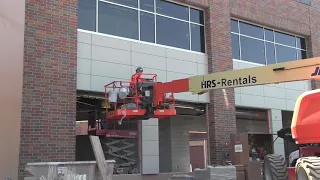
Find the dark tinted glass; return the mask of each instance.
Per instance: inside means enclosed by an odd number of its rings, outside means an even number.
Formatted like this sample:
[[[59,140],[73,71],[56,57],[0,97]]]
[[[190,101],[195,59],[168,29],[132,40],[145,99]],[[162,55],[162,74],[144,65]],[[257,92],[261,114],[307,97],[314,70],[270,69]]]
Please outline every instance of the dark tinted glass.
[[[231,34],[232,38],[232,58],[235,59],[240,59],[240,55],[239,40],[239,35],[233,34]]]
[[[299,2],[309,5],[311,5],[312,0],[296,0]]]
[[[140,0],[140,8],[147,11],[154,12],[154,0]]]
[[[275,42],[286,45],[294,47],[296,47],[295,37],[290,35],[284,34],[279,32],[275,32]]]
[[[299,60],[308,58],[307,57],[307,55],[306,51],[298,50],[297,49],[298,57],[297,59]]]
[[[140,12],[141,16],[140,17],[140,37],[142,41],[150,42],[154,43],[155,41],[155,25],[154,20],[155,22],[154,14],[147,13],[143,12]]]
[[[190,49],[189,27],[189,23],[184,22],[160,16],[157,16],[156,26],[157,30],[157,43],[159,44],[171,46],[179,48],[188,49]]]
[[[296,38],[297,40],[297,48],[303,49],[306,50],[306,44],[305,39],[301,38]]]
[[[180,5],[166,1],[162,0],[156,0],[156,7],[157,13],[158,13],[169,16],[185,20],[189,20],[189,12],[188,7]]]
[[[203,11],[198,10],[190,8],[190,21],[193,22],[200,24],[202,24],[203,26],[204,22],[204,16]]]
[[[78,28],[81,29],[92,31],[95,31],[96,29],[96,0],[78,0]]]
[[[99,22],[98,20],[99,26],[99,32],[118,36],[134,39],[139,39],[138,30],[138,12],[135,10],[103,2],[100,1],[99,4]]]
[[[272,30],[266,29],[265,30],[265,40],[269,41],[274,42],[274,34]]]
[[[261,39],[263,39],[264,35],[263,34],[263,28],[256,26],[241,22],[239,22],[240,24],[239,23],[240,29],[240,33],[244,35],[255,37]]]
[[[138,8],[138,0],[108,0],[108,1],[124,5],[136,8]]]
[[[243,60],[261,64],[265,64],[265,59],[264,46],[264,42],[259,40],[256,40],[254,39],[241,36],[240,38],[241,44],[241,59]]]
[[[296,49],[283,46],[279,45],[276,45],[276,51],[277,59],[277,63],[285,62],[290,61],[296,60],[297,58],[297,54],[295,53],[297,53]]]
[[[266,58],[267,64],[274,64],[276,63],[275,54],[275,48],[273,43],[270,43],[266,42]]]
[[[193,24],[189,24],[191,25],[191,50],[195,51],[202,52],[204,53],[205,51],[204,28],[203,26]]]
[[[239,33],[237,32],[239,32],[238,29],[238,21],[234,20],[231,20],[231,32]]]

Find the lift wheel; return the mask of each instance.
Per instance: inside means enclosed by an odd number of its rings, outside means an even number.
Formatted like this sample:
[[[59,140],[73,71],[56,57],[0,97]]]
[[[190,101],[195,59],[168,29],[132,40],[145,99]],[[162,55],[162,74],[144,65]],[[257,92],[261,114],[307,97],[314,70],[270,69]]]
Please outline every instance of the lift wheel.
[[[282,155],[274,154],[269,154],[264,157],[264,164],[263,168],[264,180],[288,180],[288,172],[287,165],[285,159]]]
[[[296,180],[320,180],[320,157],[302,157],[297,160],[296,167]]]

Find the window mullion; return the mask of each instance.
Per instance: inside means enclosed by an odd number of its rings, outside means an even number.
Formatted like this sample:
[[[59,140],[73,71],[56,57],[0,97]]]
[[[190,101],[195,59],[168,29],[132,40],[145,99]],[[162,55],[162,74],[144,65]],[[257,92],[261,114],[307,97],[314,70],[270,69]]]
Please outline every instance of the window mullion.
[[[263,28],[263,34],[264,38],[263,36],[264,40],[264,51],[265,61],[265,65],[268,65],[267,54],[267,50],[265,38],[265,28]]]
[[[157,44],[157,19],[156,4],[156,0],[154,0],[154,21],[155,25],[154,23],[155,28],[154,30],[155,38],[154,36],[155,40],[155,44]]]
[[[138,0],[138,37],[140,41],[141,39],[141,20],[140,5],[140,0]]]
[[[100,32],[98,31],[99,23],[99,15],[98,17],[99,9],[99,0],[96,0],[96,32]]]
[[[274,38],[273,36],[274,43],[273,41],[274,49],[274,53],[276,64],[278,63],[277,54],[277,50],[276,46],[275,42],[276,44],[275,37],[275,33],[273,30],[273,34]]]
[[[239,50],[239,57],[241,61],[242,59],[242,54],[241,50],[242,52],[241,42],[240,29],[239,21],[237,21],[239,35],[238,36]]]
[[[188,21],[189,27],[188,25],[189,29],[189,49],[192,50],[192,40],[191,29],[191,25],[190,20],[191,22],[190,17],[190,6],[188,9],[188,15],[189,23]]]

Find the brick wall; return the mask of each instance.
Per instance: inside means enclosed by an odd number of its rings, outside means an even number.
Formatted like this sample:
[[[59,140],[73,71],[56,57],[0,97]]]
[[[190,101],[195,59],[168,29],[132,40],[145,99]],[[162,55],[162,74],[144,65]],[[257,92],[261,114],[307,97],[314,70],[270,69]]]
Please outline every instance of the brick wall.
[[[230,27],[230,16],[229,1],[212,0],[209,4],[209,7],[206,11],[206,21],[206,38],[208,58],[208,72],[211,73],[222,71],[231,70],[233,69],[232,54],[231,42]],[[208,110],[209,116],[208,131],[209,129],[210,159],[211,164],[221,163],[227,150],[225,143],[229,142],[229,135],[236,132],[236,126],[234,98],[234,90],[230,88],[231,89],[216,90],[210,92],[210,104]]]
[[[308,51],[309,49],[308,55],[311,57],[319,57],[320,55],[320,13],[319,15],[320,7],[320,0],[314,0],[312,1],[312,5],[310,8],[310,22],[311,24],[310,29],[311,33],[308,39]],[[311,84],[312,89],[315,89],[320,88],[320,81],[312,81]]]
[[[282,1],[272,0],[230,0],[230,5],[231,15],[234,17],[238,17],[245,20],[274,28],[288,32],[304,35],[309,35],[309,6],[294,0],[280,0]]]
[[[24,174],[24,165],[28,162],[67,161],[71,161],[75,160],[75,144],[76,124],[75,120],[76,110],[76,70],[77,36],[77,0],[62,0],[58,1],[46,0],[37,1],[31,0],[26,0],[26,6],[24,64],[23,95],[21,132],[19,179],[23,179]]]

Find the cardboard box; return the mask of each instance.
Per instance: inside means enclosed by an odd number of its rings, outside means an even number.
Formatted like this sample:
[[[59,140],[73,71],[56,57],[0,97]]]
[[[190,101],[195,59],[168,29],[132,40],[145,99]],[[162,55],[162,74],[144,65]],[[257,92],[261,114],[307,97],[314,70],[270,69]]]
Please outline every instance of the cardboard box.
[[[272,154],[273,152],[273,145],[272,134],[263,134],[245,133],[241,133],[239,134],[232,134],[230,137],[230,146],[231,152],[230,154],[232,163],[236,165],[241,165],[248,166],[248,165],[250,161],[249,144],[250,144],[249,139],[254,139],[255,145],[257,145],[257,147],[266,147],[267,154]]]
[[[245,166],[245,172],[246,180],[263,180],[262,171],[262,163],[258,161],[250,161],[248,164],[248,166]]]
[[[237,179],[235,180],[246,180],[245,172],[237,172]]]
[[[245,167],[242,165],[235,165],[236,170],[237,180],[246,180],[245,173]]]
[[[238,135],[236,134],[232,134],[231,137],[230,141],[231,143],[231,151],[230,156],[231,154],[231,160],[233,164],[238,165],[242,165],[247,166],[249,162],[249,149],[248,134],[246,133],[242,133]]]

